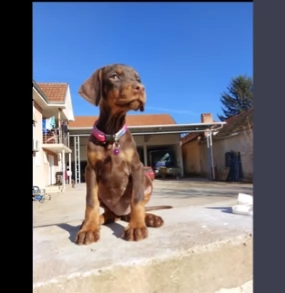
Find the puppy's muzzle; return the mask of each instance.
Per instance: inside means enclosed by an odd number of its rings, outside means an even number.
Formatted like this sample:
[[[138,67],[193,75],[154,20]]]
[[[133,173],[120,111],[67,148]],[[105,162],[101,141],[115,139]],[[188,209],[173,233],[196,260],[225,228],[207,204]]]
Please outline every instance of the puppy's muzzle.
[[[134,96],[137,96],[138,97],[137,100],[138,101],[140,105],[139,106],[140,110],[143,111],[146,98],[145,97],[145,87],[141,84],[134,84],[133,86],[133,90]]]
[[[145,90],[145,87],[143,85],[139,84],[135,84],[134,86],[133,84],[133,90],[134,94],[139,94],[137,95],[144,94]]]

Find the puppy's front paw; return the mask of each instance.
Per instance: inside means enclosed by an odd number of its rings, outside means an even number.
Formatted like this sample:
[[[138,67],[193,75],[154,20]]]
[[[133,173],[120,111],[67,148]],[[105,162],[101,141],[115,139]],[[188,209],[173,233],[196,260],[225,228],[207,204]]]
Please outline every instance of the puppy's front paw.
[[[79,231],[76,236],[75,243],[79,245],[88,245],[94,242],[97,242],[100,238],[100,229],[96,227],[84,227],[84,224]]]
[[[125,231],[124,232],[123,238],[128,241],[139,241],[147,238],[148,236],[148,231],[146,227],[138,227],[140,228],[130,227],[131,226],[127,227]]]

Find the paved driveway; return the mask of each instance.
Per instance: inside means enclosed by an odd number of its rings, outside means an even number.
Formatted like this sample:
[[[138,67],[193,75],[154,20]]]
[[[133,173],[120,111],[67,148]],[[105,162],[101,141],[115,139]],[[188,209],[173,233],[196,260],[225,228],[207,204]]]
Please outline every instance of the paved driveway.
[[[227,206],[235,205],[237,196],[239,192],[253,194],[253,185],[249,184],[214,182],[202,179],[188,180],[190,179],[184,179],[180,180],[154,180],[154,192],[149,205],[171,205],[174,207],[184,207],[196,205],[207,205],[217,207],[223,203]],[[56,193],[52,194],[52,199],[43,203],[33,202],[33,221],[34,227],[62,223],[67,223],[80,221],[83,219],[85,206],[85,184],[80,184],[74,189],[69,189],[63,193]]]

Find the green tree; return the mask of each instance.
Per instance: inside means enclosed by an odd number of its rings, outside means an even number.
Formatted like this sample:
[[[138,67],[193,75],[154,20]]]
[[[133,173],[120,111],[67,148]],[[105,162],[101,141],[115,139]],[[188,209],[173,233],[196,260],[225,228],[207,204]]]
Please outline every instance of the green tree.
[[[227,89],[227,92],[223,92],[221,96],[220,100],[223,106],[222,107],[223,115],[217,115],[220,120],[223,121],[229,118],[237,115],[252,108],[253,108],[253,83],[252,78],[245,76],[241,75],[232,79]]]

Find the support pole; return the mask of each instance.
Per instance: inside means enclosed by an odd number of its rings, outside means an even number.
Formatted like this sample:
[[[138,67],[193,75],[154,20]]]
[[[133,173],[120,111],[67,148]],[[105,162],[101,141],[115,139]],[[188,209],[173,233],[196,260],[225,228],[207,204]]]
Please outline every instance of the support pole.
[[[79,136],[75,136],[74,139],[74,155],[75,173],[75,180],[76,184],[79,183],[81,183],[81,169],[80,152],[80,138]]]
[[[81,183],[81,166],[80,151],[80,138],[79,136],[77,137],[78,143],[77,149],[78,151],[77,157],[78,161],[78,176],[79,174],[78,178],[79,176],[78,181],[78,183]]]
[[[143,146],[144,163],[145,164],[143,165],[148,166],[147,150],[147,147],[145,143]]]
[[[68,164],[70,172],[72,172],[71,167],[71,153],[69,153],[68,158]],[[73,176],[69,176],[69,184],[71,184],[71,177]]]
[[[62,179],[63,187],[63,191],[65,191],[66,182],[65,179],[66,166],[65,165],[65,151],[63,148],[62,153],[62,161],[63,171],[62,169],[63,173],[63,181]]]
[[[182,149],[180,143],[180,141],[177,145],[177,149],[176,147],[177,150],[178,160],[177,160],[181,170],[181,174],[180,174],[182,178],[184,175],[184,169],[183,162]]]
[[[209,174],[208,178],[212,180],[212,174],[211,159],[210,143],[210,136],[208,132],[207,131],[206,138],[207,145],[208,157]]]
[[[68,131],[67,136],[67,145],[69,149],[70,147],[70,135]],[[71,170],[71,169],[70,168],[70,170]]]
[[[77,183],[77,136],[74,136],[74,169],[75,183]]]
[[[211,166],[212,181],[213,180],[215,180],[215,168],[214,163],[213,148],[212,133],[212,131],[210,131],[209,141],[210,149]]]
[[[56,135],[57,139],[56,143],[62,143],[61,127],[61,108],[58,108],[58,136],[56,132]]]

